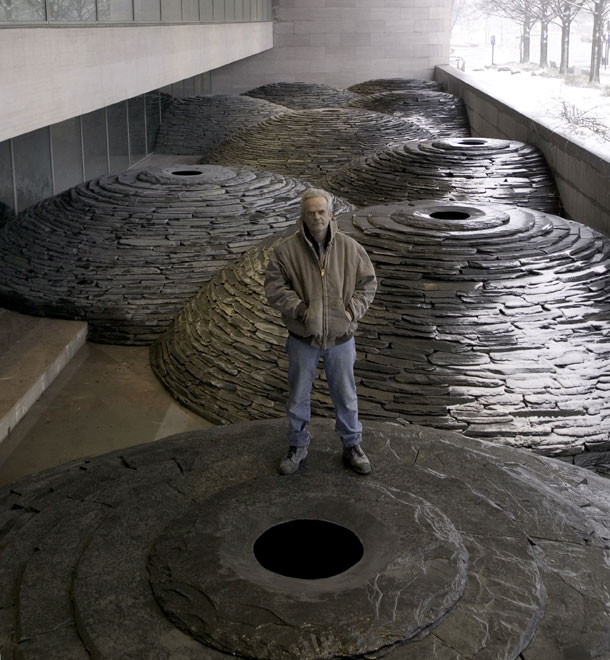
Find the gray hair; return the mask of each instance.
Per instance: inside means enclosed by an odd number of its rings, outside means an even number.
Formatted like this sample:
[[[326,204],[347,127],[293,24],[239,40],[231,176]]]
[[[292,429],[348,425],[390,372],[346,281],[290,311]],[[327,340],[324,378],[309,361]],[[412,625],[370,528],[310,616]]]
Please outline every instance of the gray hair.
[[[309,199],[316,198],[323,198],[327,200],[327,208],[332,215],[333,209],[334,198],[332,194],[327,191],[322,189],[313,188],[309,188],[304,191],[301,197],[300,207],[301,209],[301,215],[303,215],[305,202]]]

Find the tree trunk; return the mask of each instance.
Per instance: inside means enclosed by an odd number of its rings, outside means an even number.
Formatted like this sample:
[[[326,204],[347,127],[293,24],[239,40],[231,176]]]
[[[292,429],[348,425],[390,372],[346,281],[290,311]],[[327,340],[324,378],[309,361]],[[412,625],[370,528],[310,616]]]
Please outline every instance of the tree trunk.
[[[540,64],[539,62],[541,68],[548,68],[548,20],[541,20],[540,47]]]
[[[594,5],[592,40],[589,78],[589,82],[600,82],[601,47],[601,31],[603,19],[603,12],[605,0],[598,0]]]
[[[567,73],[569,65],[569,57],[570,35],[571,26],[570,23],[562,23],[561,44],[561,58],[559,70],[559,73],[563,74]]]
[[[524,19],[522,26],[522,31],[520,55],[520,63],[526,63],[530,61],[530,41],[531,31],[533,23],[532,19],[528,15]]]

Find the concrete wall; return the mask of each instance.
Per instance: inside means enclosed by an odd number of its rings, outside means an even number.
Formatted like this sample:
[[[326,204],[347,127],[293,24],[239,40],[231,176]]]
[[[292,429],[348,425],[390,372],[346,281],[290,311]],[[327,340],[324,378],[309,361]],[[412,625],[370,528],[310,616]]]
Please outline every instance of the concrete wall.
[[[439,66],[435,72],[435,78],[445,90],[463,99],[467,107],[473,135],[486,137],[518,140],[538,147],[544,154],[555,177],[565,211],[566,217],[579,221],[610,236],[610,155],[593,152],[581,142],[559,135],[539,121],[531,119],[505,101],[493,97],[494,91],[479,81],[451,67]]]
[[[0,33],[0,88],[2,95],[0,106],[0,141],[92,111],[260,52],[272,47],[273,32],[271,22],[173,25],[169,26],[120,26],[3,28]]]
[[[326,83],[342,88],[371,78],[388,77],[409,77],[431,79],[435,65],[448,63],[449,59],[450,11],[451,0],[273,0],[274,26],[274,46],[272,50],[220,69],[212,73],[212,89],[214,93],[239,93],[268,82],[293,81]]]

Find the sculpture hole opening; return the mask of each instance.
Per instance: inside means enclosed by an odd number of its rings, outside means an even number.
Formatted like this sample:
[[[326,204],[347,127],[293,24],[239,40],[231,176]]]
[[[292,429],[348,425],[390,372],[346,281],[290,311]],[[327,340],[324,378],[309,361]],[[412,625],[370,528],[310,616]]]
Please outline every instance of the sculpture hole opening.
[[[470,214],[460,211],[439,211],[430,213],[430,216],[436,219],[449,220],[464,220],[470,218]]]
[[[268,570],[282,576],[310,580],[328,578],[344,572],[359,562],[364,553],[363,545],[355,533],[340,525],[322,520],[297,519],[274,526],[265,531],[256,541],[253,548],[254,554],[259,563]]]
[[[201,171],[197,170],[175,170],[177,171],[172,171],[172,174],[176,176],[190,176],[201,175],[202,173]]]
[[[477,139],[467,138],[469,139],[465,139],[461,140],[461,144],[470,145],[484,145],[486,144],[486,140],[482,139]]]

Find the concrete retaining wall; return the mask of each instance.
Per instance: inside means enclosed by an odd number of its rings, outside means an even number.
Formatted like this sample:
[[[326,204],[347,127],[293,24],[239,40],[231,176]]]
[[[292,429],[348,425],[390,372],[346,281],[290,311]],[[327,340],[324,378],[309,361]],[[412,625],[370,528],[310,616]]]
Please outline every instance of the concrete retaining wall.
[[[0,108],[0,141],[83,114],[196,75],[272,47],[272,26],[269,21],[243,23],[171,25],[3,28],[0,32],[0,86],[3,98]]]
[[[435,64],[447,63],[449,56],[450,10],[452,0],[315,0],[299,1],[291,0],[273,0],[274,28],[274,49],[224,67],[212,73],[212,89],[214,93],[239,93],[269,82],[313,82],[345,87],[369,79],[383,77],[408,77],[432,79]]]
[[[467,107],[473,135],[487,137],[518,140],[536,146],[543,152],[556,179],[566,216],[610,235],[610,146],[607,154],[593,152],[581,142],[557,134],[538,120],[532,119],[505,102],[494,98],[494,90],[472,77],[448,66],[436,66],[434,77],[447,91],[463,99]]]

